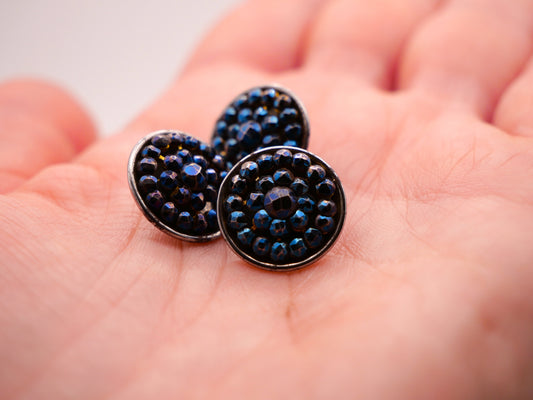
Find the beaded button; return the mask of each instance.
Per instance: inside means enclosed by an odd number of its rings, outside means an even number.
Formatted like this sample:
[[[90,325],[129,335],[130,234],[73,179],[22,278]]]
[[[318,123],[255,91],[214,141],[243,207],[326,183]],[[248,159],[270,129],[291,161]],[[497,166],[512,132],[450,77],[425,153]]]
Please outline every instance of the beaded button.
[[[237,96],[225,109],[216,122],[211,143],[217,152],[226,158],[230,168],[237,162],[251,153],[259,149],[280,145],[307,148],[309,133],[309,126],[306,112],[301,102],[287,89],[276,86],[262,86],[253,88]]]
[[[238,162],[228,174],[221,185],[218,198],[218,221],[223,236],[235,252],[249,262],[263,269],[285,271],[301,268],[316,260],[327,252],[336,240],[342,228],[345,216],[345,200],[341,183],[333,170],[322,160],[313,154],[300,148],[281,146],[260,149]]]
[[[128,166],[128,179],[131,191],[144,214],[154,225],[168,234],[190,241],[206,241],[216,238],[220,234],[218,226],[216,202],[220,184],[227,172],[225,159],[216,153],[212,147],[182,132],[176,131],[157,131],[143,138],[134,148],[130,156]]]

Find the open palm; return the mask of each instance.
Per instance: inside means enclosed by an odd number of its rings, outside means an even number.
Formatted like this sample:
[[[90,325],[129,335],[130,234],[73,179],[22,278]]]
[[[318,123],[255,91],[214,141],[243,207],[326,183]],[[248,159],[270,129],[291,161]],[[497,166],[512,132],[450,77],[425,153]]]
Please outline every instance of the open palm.
[[[524,399],[533,397],[533,61],[533,0],[406,0],[352,1],[259,0],[245,4],[208,36],[180,78],[159,100],[115,137],[96,140],[88,119],[67,95],[44,84],[16,81],[0,86],[0,187],[4,193],[0,198],[0,398],[4,399],[164,399],[168,398],[415,399]],[[126,160],[135,142],[154,129],[181,129],[207,141],[217,115],[235,95],[251,86],[277,82],[293,90],[308,108],[311,126],[310,150],[331,164],[342,180],[347,200],[347,220],[338,242],[326,256],[309,268],[291,273],[275,273],[254,269],[232,253],[222,239],[202,245],[186,243],[164,235],[144,219],[129,193],[126,178]]]

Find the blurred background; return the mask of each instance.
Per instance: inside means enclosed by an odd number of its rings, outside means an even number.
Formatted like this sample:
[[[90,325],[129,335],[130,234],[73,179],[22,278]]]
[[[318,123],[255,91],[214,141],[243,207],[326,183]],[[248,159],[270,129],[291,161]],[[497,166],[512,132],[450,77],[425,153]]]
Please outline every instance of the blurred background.
[[[128,0],[97,0],[93,1],[49,0],[1,0],[0,5],[0,80],[16,77],[32,76],[51,80],[64,86],[82,102],[92,115],[102,134],[107,135],[114,133],[154,99],[177,74],[184,65],[195,46],[212,25],[243,0]]]

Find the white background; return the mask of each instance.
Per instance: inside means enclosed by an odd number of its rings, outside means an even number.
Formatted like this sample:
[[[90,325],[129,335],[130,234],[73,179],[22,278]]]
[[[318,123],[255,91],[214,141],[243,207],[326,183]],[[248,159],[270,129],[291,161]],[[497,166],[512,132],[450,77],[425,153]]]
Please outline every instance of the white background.
[[[34,76],[55,81],[70,90],[88,109],[103,135],[110,134],[117,130],[146,105],[150,103],[177,74],[202,36],[241,0],[122,0],[95,0],[91,1],[69,0],[0,0],[0,80],[23,76]]]

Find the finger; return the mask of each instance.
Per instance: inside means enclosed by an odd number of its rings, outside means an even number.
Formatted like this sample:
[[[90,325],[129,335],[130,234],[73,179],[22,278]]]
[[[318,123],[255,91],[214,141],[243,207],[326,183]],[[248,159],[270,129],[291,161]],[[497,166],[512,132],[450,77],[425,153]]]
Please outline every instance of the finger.
[[[523,73],[518,77],[504,94],[501,99],[495,111],[494,120],[494,124],[510,134],[524,136],[533,137],[533,57]]]
[[[95,137],[94,127],[86,114],[70,95],[58,88],[47,83],[31,80],[16,80],[0,84],[0,140],[2,144],[0,148],[0,194],[13,189],[48,165],[65,161],[70,159],[89,144]]]
[[[455,0],[450,3],[437,15],[417,32],[407,48],[401,64],[400,79],[400,87],[414,89],[439,101],[441,105],[459,107],[472,111],[483,118],[489,118],[499,97],[504,89],[524,65],[532,48],[533,4],[532,0]]]
[[[386,88],[391,86],[393,79],[393,71],[398,56],[404,43],[416,25],[435,9],[439,2],[438,0],[407,0],[401,1],[391,0],[363,1],[344,0],[330,2],[324,7],[316,21],[309,36],[306,60],[306,66],[315,67],[328,71],[338,72],[361,78],[377,86]]]
[[[216,64],[226,63],[247,65],[265,71],[275,72],[294,68],[299,65],[302,40],[308,25],[313,19],[323,0],[257,0],[247,2],[221,22],[206,38],[195,53],[187,67],[185,72],[204,66],[211,67]]]

